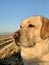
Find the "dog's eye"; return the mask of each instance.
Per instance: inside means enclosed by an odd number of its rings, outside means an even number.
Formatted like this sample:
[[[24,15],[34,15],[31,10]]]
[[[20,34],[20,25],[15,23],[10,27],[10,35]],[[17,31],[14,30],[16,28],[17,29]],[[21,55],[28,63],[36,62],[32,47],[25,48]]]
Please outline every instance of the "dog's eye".
[[[35,27],[35,26],[31,24],[30,23],[28,27]]]
[[[22,26],[19,27],[22,28]]]

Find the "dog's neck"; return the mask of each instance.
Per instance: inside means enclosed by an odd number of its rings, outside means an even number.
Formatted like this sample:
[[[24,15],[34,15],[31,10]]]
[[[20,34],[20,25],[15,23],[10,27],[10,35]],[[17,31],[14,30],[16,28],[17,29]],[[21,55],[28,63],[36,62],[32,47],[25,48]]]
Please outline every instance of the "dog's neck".
[[[36,43],[38,44],[33,47],[21,47],[21,54],[24,58],[28,58],[26,57],[31,58],[29,57],[34,58],[40,58],[42,56],[47,55],[45,54],[49,53],[49,38],[48,38],[44,41],[46,42],[42,42],[43,44],[41,46],[41,43]]]

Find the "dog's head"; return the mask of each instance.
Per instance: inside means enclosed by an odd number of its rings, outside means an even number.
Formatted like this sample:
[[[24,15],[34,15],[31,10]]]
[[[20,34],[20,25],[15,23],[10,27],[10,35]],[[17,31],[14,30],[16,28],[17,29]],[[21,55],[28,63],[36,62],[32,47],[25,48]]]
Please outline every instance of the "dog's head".
[[[32,45],[32,47],[37,43],[42,41],[40,40],[46,40],[44,39],[48,38],[49,34],[49,20],[46,18],[42,16],[30,16],[32,17],[25,18],[21,24],[20,26],[20,30],[19,30],[15,32],[14,33],[14,38],[17,45],[20,45],[26,47],[31,47]]]

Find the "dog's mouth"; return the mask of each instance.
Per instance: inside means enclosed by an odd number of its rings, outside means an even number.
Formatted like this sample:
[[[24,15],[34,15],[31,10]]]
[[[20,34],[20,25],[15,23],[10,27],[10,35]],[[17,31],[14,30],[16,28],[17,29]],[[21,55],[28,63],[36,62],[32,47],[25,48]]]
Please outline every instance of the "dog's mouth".
[[[17,39],[16,37],[15,39],[14,39],[17,46],[20,46],[20,44]]]
[[[28,47],[34,47],[36,43],[34,42],[30,44],[24,43],[20,43],[19,41],[15,40],[15,42],[17,46]]]
[[[30,47],[28,48],[33,47],[35,46],[35,42],[33,45],[21,45],[24,47]]]

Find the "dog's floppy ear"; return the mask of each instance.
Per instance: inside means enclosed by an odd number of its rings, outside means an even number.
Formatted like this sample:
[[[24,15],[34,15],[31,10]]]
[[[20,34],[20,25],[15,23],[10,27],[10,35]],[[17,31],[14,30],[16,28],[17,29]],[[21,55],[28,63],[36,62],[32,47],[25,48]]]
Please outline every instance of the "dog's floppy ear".
[[[45,18],[46,17],[41,17],[42,25],[41,30],[40,34],[41,33],[40,35],[42,39],[47,39],[45,38],[49,37],[49,19]]]

